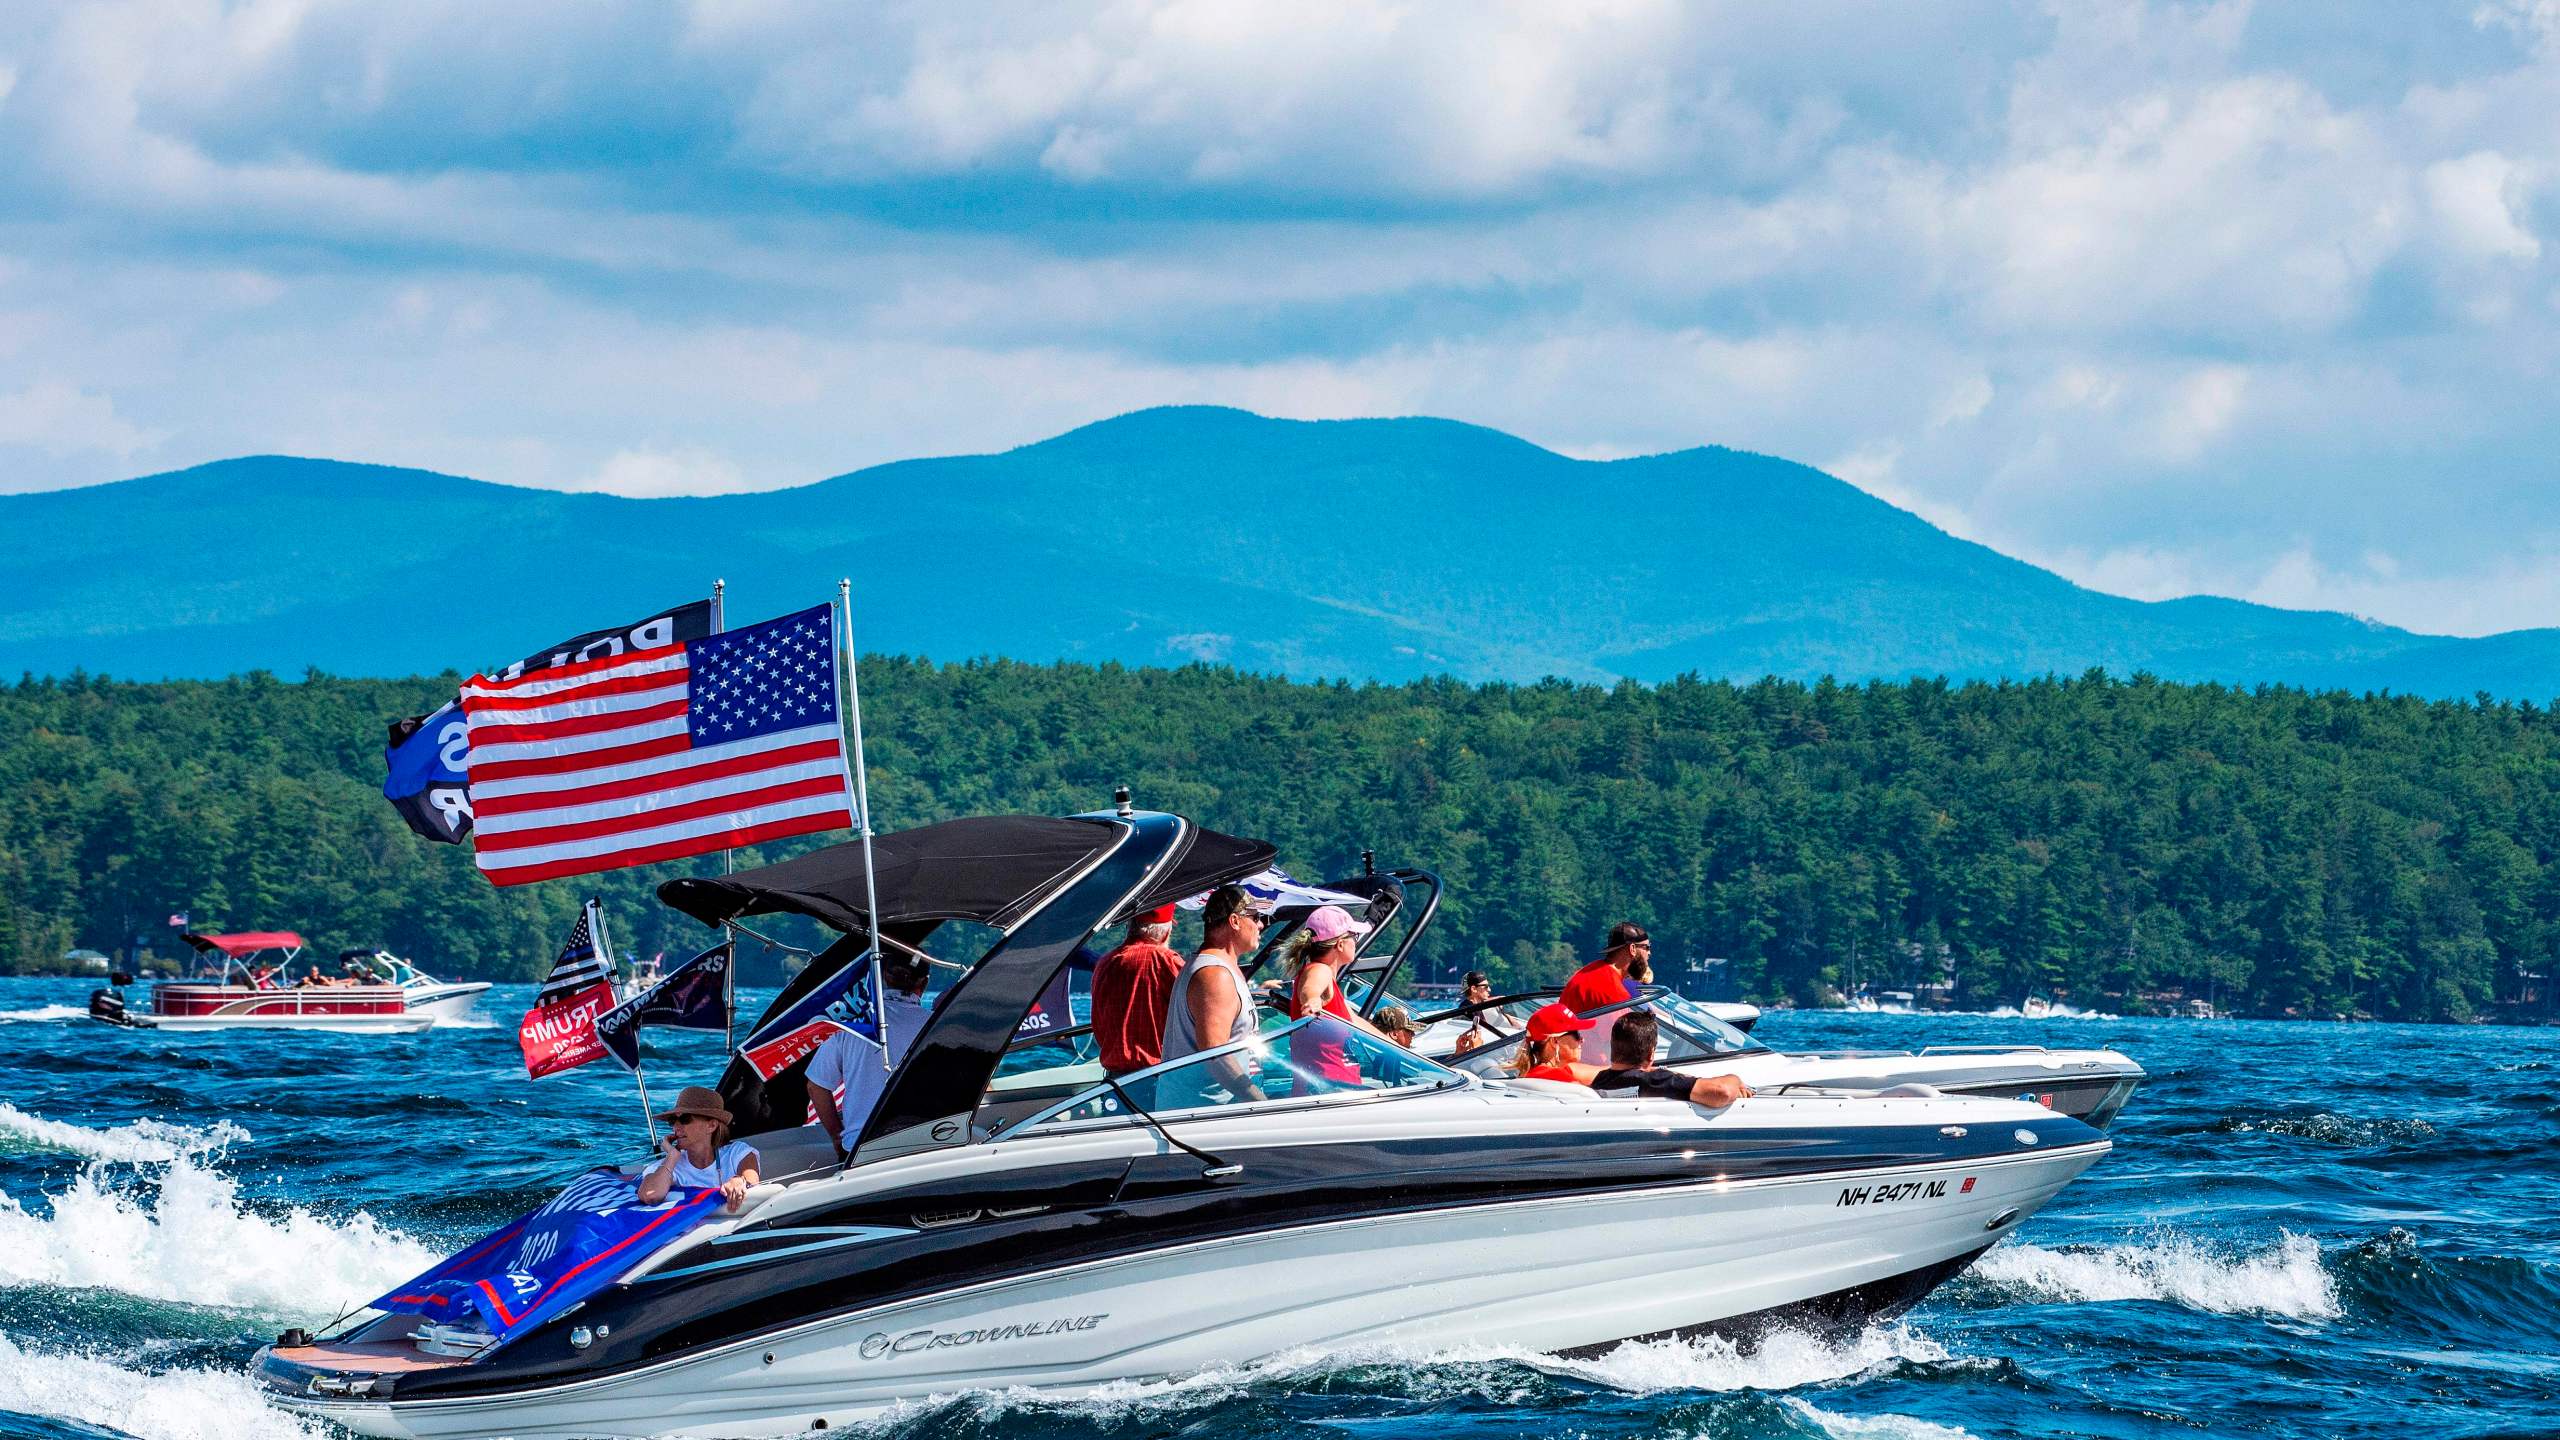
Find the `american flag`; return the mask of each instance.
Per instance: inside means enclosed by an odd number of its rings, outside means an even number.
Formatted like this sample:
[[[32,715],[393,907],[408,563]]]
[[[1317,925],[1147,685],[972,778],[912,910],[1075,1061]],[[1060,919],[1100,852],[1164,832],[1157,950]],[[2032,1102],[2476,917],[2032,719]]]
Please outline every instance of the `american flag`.
[[[527,673],[509,681],[476,676],[463,687],[478,866],[493,883],[503,886],[661,861],[787,836],[853,826],[839,713],[830,607],[824,606],[688,642]]]
[[[611,972],[610,960],[600,952],[595,942],[592,921],[594,902],[590,900],[582,909],[577,920],[536,997],[537,1006],[549,1004],[568,997],[606,978]]]

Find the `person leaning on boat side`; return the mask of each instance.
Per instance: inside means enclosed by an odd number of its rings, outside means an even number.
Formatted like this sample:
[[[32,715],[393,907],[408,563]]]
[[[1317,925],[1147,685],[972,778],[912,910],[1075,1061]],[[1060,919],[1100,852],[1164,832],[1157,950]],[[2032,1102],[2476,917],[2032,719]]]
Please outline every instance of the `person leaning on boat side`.
[[[1650,956],[1652,944],[1644,927],[1633,922],[1619,922],[1609,929],[1603,956],[1581,967],[1568,980],[1557,1001],[1578,1016],[1634,998],[1630,983],[1645,983],[1651,981]],[[1581,1061],[1594,1066],[1607,1060],[1609,1035],[1603,1029],[1583,1035]]]
[[[1558,1002],[1545,1005],[1531,1017],[1519,1058],[1519,1078],[1578,1084],[1602,1091],[1630,1090],[1647,1097],[1683,1099],[1708,1108],[1722,1108],[1753,1092],[1734,1075],[1695,1077],[1650,1066],[1656,1037],[1653,1019],[1647,1012],[1631,1012],[1616,1029],[1622,1035],[1630,1028],[1626,1022],[1642,1015],[1641,1063],[1600,1067],[1577,1060],[1582,1039],[1600,1026],[1598,1020],[1582,1019]],[[1635,1053],[1638,1042],[1631,1038],[1620,1053]]]
[[[1166,944],[1172,930],[1176,907],[1168,905],[1131,917],[1125,940],[1095,964],[1091,984],[1092,1026],[1104,1072],[1118,1076],[1156,1065],[1162,1060],[1170,997],[1186,961]]]
[[[640,1178],[637,1198],[642,1205],[654,1205],[665,1199],[671,1187],[720,1189],[731,1212],[739,1208],[747,1191],[760,1182],[760,1154],[746,1142],[729,1139],[732,1116],[715,1089],[688,1085],[671,1108],[655,1117],[670,1124],[670,1135],[660,1141],[661,1161]]]
[[[870,1044],[847,1032],[832,1034],[813,1056],[805,1073],[810,1106],[817,1120],[840,1150],[860,1134],[862,1124],[885,1090],[890,1067],[896,1065],[924,1027],[928,1014],[922,1002],[930,967],[921,958],[900,954],[884,957],[881,970],[890,992],[882,997],[881,1016],[887,1063]]]
[[[1333,1085],[1358,1085],[1361,1073],[1349,1057],[1344,1040],[1355,1027],[1393,1044],[1376,1026],[1351,1010],[1338,978],[1355,957],[1360,940],[1373,928],[1338,906],[1324,905],[1311,912],[1302,930],[1291,940],[1289,954],[1291,973],[1290,1012],[1292,1020],[1317,1015],[1328,1017],[1300,1032],[1307,1042],[1306,1053],[1296,1056],[1301,1077],[1310,1075]],[[1295,1090],[1306,1094],[1308,1081],[1302,1077]]]
[[[1183,966],[1168,996],[1162,1051],[1165,1061],[1180,1059],[1257,1033],[1260,1025],[1254,1000],[1237,961],[1258,946],[1269,918],[1269,908],[1239,885],[1226,885],[1211,893],[1204,910],[1205,931],[1202,948]],[[1238,1102],[1266,1099],[1255,1081],[1255,1065],[1245,1056],[1230,1053],[1193,1068],[1210,1071],[1206,1077]]]

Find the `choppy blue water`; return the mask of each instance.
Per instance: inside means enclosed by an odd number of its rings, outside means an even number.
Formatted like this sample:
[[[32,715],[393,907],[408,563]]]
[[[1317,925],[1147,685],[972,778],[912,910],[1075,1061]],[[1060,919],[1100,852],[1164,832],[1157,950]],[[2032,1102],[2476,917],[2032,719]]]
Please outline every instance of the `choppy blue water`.
[[[1718,1342],[1635,1345],[1587,1362],[1522,1353],[1310,1355],[1068,1406],[969,1396],[881,1421],[878,1434],[1016,1440],[1311,1435],[1642,1437],[2107,1436],[2523,1436],[2560,1434],[2560,1031],[1777,1013],[1761,1029],[1780,1048],[2001,1042],[2114,1045],[2144,1061],[2154,1076],[2113,1131],[2119,1149],[2008,1242],[1902,1322],[1842,1340],[1786,1335],[1745,1354]],[[328,1319],[548,1194],[579,1168],[635,1150],[641,1112],[627,1079],[609,1064],[529,1084],[506,1023],[399,1038],[282,1032],[193,1037],[112,1030],[81,1019],[83,982],[0,980],[0,1439],[283,1440],[321,1430],[266,1409],[244,1372],[256,1343],[282,1325]],[[717,1071],[719,1037],[653,1037],[651,1069],[664,1093]],[[493,1018],[522,1010],[521,986],[484,1002]]]

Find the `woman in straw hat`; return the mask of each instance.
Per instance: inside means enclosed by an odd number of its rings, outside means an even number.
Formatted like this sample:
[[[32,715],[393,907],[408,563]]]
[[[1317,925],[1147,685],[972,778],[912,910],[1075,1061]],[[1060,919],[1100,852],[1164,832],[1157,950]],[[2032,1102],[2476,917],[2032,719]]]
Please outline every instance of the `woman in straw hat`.
[[[729,1140],[732,1117],[716,1090],[690,1085],[681,1091],[675,1104],[656,1118],[670,1123],[670,1136],[660,1142],[662,1161],[642,1176],[637,1197],[641,1204],[655,1204],[666,1197],[671,1187],[718,1188],[727,1198],[727,1209],[738,1210],[747,1191],[760,1182],[759,1155],[749,1143]]]

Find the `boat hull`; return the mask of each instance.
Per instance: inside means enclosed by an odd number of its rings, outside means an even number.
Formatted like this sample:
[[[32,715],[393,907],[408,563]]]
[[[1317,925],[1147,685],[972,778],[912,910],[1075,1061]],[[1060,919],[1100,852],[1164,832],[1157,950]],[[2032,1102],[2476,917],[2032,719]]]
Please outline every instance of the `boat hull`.
[[[431,1023],[449,1023],[469,1017],[473,1012],[480,995],[491,987],[489,982],[435,982],[406,988],[406,1008],[409,1015],[426,1017]]]
[[[286,1028],[361,1033],[408,1033],[434,1025],[435,1016],[413,1014],[400,987],[384,985],[348,987],[323,986],[255,989],[244,986],[173,983],[154,986],[149,1008],[124,1011],[122,1024],[174,1031],[212,1031],[253,1028]]]
[[[2101,1140],[1992,1159],[1943,1160],[1792,1178],[1692,1183],[1365,1216],[1151,1249],[836,1314],[668,1360],[534,1390],[371,1404],[289,1395],[280,1402],[369,1434],[389,1436],[761,1435],[843,1424],[903,1401],[991,1388],[1070,1399],[1109,1384],[1169,1378],[1298,1351],[1380,1346],[1430,1352],[1475,1345],[1583,1352],[1650,1335],[1749,1331],[1788,1317],[1860,1322],[1908,1305],[2042,1205],[2109,1147]]]

